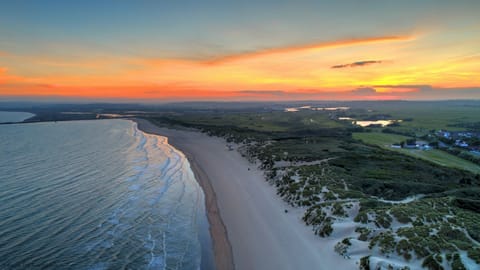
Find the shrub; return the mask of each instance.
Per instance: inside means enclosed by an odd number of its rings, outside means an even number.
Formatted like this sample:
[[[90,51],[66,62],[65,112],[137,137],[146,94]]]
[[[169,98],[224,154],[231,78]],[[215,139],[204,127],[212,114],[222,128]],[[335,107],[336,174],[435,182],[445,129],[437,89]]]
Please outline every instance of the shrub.
[[[359,269],[362,270],[370,270],[370,259],[369,261],[370,256],[365,256],[360,259],[360,264]]]
[[[444,268],[434,259],[432,255],[426,257],[422,263],[422,267],[424,267],[430,270],[443,270]]]
[[[455,253],[453,256],[452,266],[452,270],[467,270],[462,262],[460,257],[458,253]]]

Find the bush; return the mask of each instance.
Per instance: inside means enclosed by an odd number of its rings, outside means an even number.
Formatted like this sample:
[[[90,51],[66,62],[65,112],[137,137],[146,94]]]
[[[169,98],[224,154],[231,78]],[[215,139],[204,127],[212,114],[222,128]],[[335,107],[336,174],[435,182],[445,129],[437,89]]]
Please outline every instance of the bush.
[[[405,211],[405,210],[399,207],[393,207],[390,212],[391,212],[394,217],[401,223],[406,224],[412,222],[411,218],[410,217]]]
[[[467,270],[462,262],[460,257],[458,253],[455,253],[453,256],[452,266],[452,270]]]
[[[422,263],[422,267],[424,267],[430,270],[443,270],[444,268],[434,259],[432,255],[431,255],[424,259],[424,260]]]
[[[365,256],[360,259],[360,264],[359,269],[362,270],[370,270],[370,259],[369,261],[370,256]]]
[[[338,202],[333,205],[333,209],[332,214],[338,216],[346,216],[346,214],[343,207],[340,203],[339,204]]]
[[[480,264],[480,248],[476,247],[477,248],[474,248],[473,247],[468,250],[468,257],[472,259],[478,264]]]
[[[365,227],[357,227],[355,230],[355,232],[360,233],[358,240],[363,241],[367,241],[369,239],[370,231],[371,233],[370,229],[369,229]]]
[[[367,213],[363,212],[359,212],[355,218],[354,219],[355,222],[360,222],[366,224],[368,221],[368,217]]]

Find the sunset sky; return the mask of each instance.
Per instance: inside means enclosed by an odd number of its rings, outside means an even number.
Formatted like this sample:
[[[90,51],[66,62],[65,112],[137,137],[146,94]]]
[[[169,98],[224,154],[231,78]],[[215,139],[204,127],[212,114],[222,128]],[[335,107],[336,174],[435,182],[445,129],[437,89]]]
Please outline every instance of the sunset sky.
[[[269,1],[171,1],[167,0],[135,1],[59,1],[0,0],[0,100],[129,100],[152,101],[191,100],[290,100],[427,99],[480,99],[480,1],[368,1]]]

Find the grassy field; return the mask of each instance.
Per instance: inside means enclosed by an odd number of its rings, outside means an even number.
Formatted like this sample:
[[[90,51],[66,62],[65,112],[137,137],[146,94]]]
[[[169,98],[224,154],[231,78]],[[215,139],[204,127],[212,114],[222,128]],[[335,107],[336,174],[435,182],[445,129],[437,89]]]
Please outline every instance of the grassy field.
[[[204,114],[188,115],[188,117],[176,116],[170,117],[184,124],[188,124],[198,126],[204,126],[208,127],[217,126],[234,126],[238,128],[242,128],[260,132],[280,132],[293,131],[307,129],[332,128],[343,127],[344,124],[336,121],[330,120],[327,113],[319,113],[311,111],[303,111],[299,112],[290,112],[292,113],[278,112],[254,113],[216,114],[213,116],[210,114]]]
[[[416,157],[428,160],[443,166],[454,167],[470,171],[474,173],[480,173],[480,166],[468,161],[452,155],[443,151],[435,149],[426,151],[420,150],[397,149],[406,154]]]
[[[410,138],[406,136],[394,134],[384,133],[374,132],[371,132],[367,133],[353,133],[352,136],[355,139],[363,141],[365,143],[369,144],[376,145],[390,149],[390,145],[394,143],[399,143],[406,140]]]
[[[442,102],[411,102],[391,101],[393,102],[375,103],[368,104],[362,103],[353,105],[351,110],[347,112],[345,116],[349,116],[358,120],[367,119],[376,115],[388,115],[387,119],[404,120],[399,126],[388,127],[398,132],[403,132],[420,136],[427,134],[430,130],[451,130],[462,131],[466,129],[462,125],[466,124],[479,123],[480,107],[477,102],[460,101]]]
[[[398,152],[407,155],[433,162],[442,166],[452,167],[461,169],[476,173],[480,173],[480,166],[468,161],[452,155],[446,152],[437,149],[427,150],[399,149],[391,148],[390,145],[394,143],[399,143],[409,138],[409,137],[400,135],[374,132],[368,133],[353,133],[351,137],[362,141],[367,144],[376,145],[389,150]]]

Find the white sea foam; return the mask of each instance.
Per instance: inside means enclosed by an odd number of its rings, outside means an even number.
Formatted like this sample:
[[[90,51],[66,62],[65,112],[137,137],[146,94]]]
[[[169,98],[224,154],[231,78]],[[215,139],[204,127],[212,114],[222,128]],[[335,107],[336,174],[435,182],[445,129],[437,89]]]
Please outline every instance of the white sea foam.
[[[34,260],[39,267],[46,265],[59,269],[117,269],[121,268],[144,269],[198,269],[200,264],[199,215],[204,217],[203,193],[195,179],[183,154],[168,144],[166,138],[143,133],[136,128],[136,124],[123,120],[107,120],[103,121],[84,121],[0,126],[0,151],[8,151],[15,164],[0,158],[0,193],[8,196],[0,196],[0,214],[4,218],[0,222],[0,237],[9,241],[5,247],[0,246],[0,263],[14,268],[29,260]],[[36,254],[31,259],[24,254]]]

